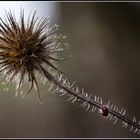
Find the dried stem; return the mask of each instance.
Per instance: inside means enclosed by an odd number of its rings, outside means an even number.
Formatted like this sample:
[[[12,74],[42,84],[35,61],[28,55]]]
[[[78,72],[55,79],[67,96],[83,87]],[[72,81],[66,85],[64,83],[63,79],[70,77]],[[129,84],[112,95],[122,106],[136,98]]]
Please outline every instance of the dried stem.
[[[89,105],[88,108],[87,109],[91,108],[89,106],[91,106],[98,109],[99,110],[98,112],[102,114],[104,116],[110,119],[111,121],[113,118],[115,124],[119,118],[122,122],[123,120],[122,125],[126,128],[128,126],[132,127],[130,129],[131,132],[133,129],[133,132],[139,134],[140,132],[140,122],[138,123],[137,124],[136,119],[134,116],[132,121],[131,119],[130,119],[125,116],[126,111],[127,110],[122,108],[121,110],[117,110],[119,109],[114,105],[109,106],[109,102],[107,105],[103,104],[101,97],[96,97],[96,95],[94,99],[93,99],[86,94],[84,95],[79,89],[78,92],[70,87],[68,83],[63,84],[63,82],[60,82],[60,79],[62,79],[62,74],[61,77],[59,80],[54,76],[46,71],[42,66],[40,66],[42,70],[45,77],[51,82],[56,85],[57,91],[59,86],[60,90],[62,90],[62,89],[68,94],[72,95],[73,98],[69,98],[74,101],[75,100],[80,100],[86,105],[84,106]],[[107,111],[107,115],[103,114],[104,109],[105,110]],[[134,129],[135,127],[135,131]]]

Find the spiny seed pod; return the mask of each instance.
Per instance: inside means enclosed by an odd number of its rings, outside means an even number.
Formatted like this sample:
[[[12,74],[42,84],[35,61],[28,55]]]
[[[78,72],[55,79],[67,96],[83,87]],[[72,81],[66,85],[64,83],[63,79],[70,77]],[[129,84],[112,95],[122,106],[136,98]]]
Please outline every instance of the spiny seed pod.
[[[110,120],[113,120],[114,124],[119,120],[123,121],[122,122],[122,127],[126,128],[130,126],[130,131],[135,133],[140,134],[140,121],[136,120],[136,118],[130,119],[126,116],[126,109],[122,108],[120,109],[115,105],[110,103],[110,99],[107,104],[103,102],[102,98],[98,96],[85,92],[84,89],[80,90],[78,86],[74,86],[75,82],[71,84],[67,79],[63,78],[63,75],[56,75],[52,74],[52,69],[50,72],[49,68],[55,69],[56,71],[60,71],[52,64],[52,60],[57,61],[61,60],[53,57],[54,54],[63,51],[63,46],[60,42],[60,39],[64,37],[61,35],[56,35],[55,32],[59,27],[55,26],[49,27],[48,22],[48,18],[41,19],[35,18],[35,11],[31,18],[29,15],[27,24],[25,24],[24,15],[24,11],[22,11],[21,14],[20,22],[17,22],[11,12],[6,12],[7,21],[3,21],[0,17],[0,74],[3,78],[3,83],[9,86],[13,82],[17,84],[16,91],[16,96],[18,92],[19,94],[19,89],[22,89],[22,85],[25,81],[31,83],[31,86],[28,91],[25,95],[26,95],[34,88],[36,89],[38,94],[39,100],[41,100],[40,95],[37,77],[37,73],[38,73],[47,79],[51,85],[49,89],[50,93],[53,89],[53,92],[59,93],[60,97],[64,95],[69,96],[69,101],[76,102],[80,102],[81,106],[85,108],[86,107],[86,111],[90,110],[92,112],[98,111],[101,115]]]
[[[58,26],[56,25],[49,27],[48,17],[41,19],[35,18],[36,12],[33,13],[32,16],[29,16],[27,24],[25,24],[24,13],[23,9],[20,14],[20,20],[18,23],[16,20],[11,12],[12,11],[6,12],[6,19],[8,20],[4,21],[1,17],[0,20],[0,73],[3,77],[3,82],[7,84],[7,86],[11,84],[13,82],[15,82],[17,86],[16,89],[16,96],[23,82],[23,81],[32,83],[31,84],[31,86],[27,93],[28,94],[34,87],[37,91],[37,93],[40,100],[40,94],[38,84],[36,77],[36,72],[42,73],[42,68],[46,70],[49,66],[50,67],[58,71],[60,71],[52,64],[51,60],[58,61],[60,60],[53,57],[53,56],[56,52],[63,51],[63,49],[60,42],[58,40],[64,37],[61,35],[56,35],[55,32],[58,28]]]

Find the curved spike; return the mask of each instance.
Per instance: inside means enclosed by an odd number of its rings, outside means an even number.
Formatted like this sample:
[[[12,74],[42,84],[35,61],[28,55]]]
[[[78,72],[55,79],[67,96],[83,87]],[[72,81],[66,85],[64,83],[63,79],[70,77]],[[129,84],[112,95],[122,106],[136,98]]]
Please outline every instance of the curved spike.
[[[136,122],[136,118],[137,117],[133,116],[133,122]]]
[[[139,128],[137,134],[140,134],[140,130]]]
[[[97,96],[97,103],[100,103],[100,98],[101,97]]]
[[[96,103],[97,99],[96,95],[94,95],[94,96],[94,100]]]
[[[84,102],[80,105],[84,107],[87,105],[87,102]]]
[[[72,100],[72,102],[73,104],[76,100],[77,102],[77,97],[73,97],[75,98]]]
[[[138,133],[136,132],[140,129],[136,128],[134,131],[134,133]]]
[[[110,109],[112,109],[114,105],[112,102]]]
[[[63,96],[67,93],[62,89],[60,89],[59,92],[63,94],[58,95],[60,96]]]
[[[79,90],[77,86],[75,89],[76,94],[77,93],[79,93]]]
[[[95,112],[96,111],[97,107],[93,106],[92,107],[91,112]]]
[[[100,98],[100,102],[99,102],[102,106],[103,102],[102,99],[103,98],[99,97]]]
[[[58,85],[54,90],[53,92],[52,90],[52,95],[54,93],[58,93],[59,89]]]
[[[115,110],[118,114],[119,112],[118,107],[117,106]]]
[[[128,123],[123,121],[122,124],[122,126],[126,128],[127,126],[128,128]]]
[[[119,113],[120,114],[122,114],[124,109],[125,108],[122,108]]]
[[[48,91],[51,92],[52,88],[53,88],[54,84],[52,83]]]
[[[31,83],[31,86],[27,93],[22,96],[23,98],[29,94],[33,87],[33,80]]]
[[[116,116],[115,119],[114,123],[115,125],[118,120],[118,118]]]
[[[109,120],[112,120],[113,116],[111,113]]]
[[[107,107],[109,108],[110,106],[109,107],[110,103],[110,100],[108,100],[108,102],[106,106]]]
[[[71,96],[65,101],[69,101],[74,99],[74,96],[73,95],[69,95]]]
[[[88,111],[90,107],[90,105],[91,104],[87,103],[87,107],[86,111]]]
[[[130,133],[133,129],[133,124],[130,129]]]
[[[58,78],[58,82],[60,82],[63,76],[62,73]]]
[[[85,92],[84,93],[84,89],[83,87],[81,92],[83,96]]]
[[[76,82],[74,81],[70,86],[70,88],[72,88]]]
[[[115,104],[113,110],[116,111],[116,106]]]
[[[88,96],[87,100],[88,98],[88,101],[92,98],[93,94],[92,93]]]
[[[126,110],[125,108],[122,114],[124,116],[126,112]]]

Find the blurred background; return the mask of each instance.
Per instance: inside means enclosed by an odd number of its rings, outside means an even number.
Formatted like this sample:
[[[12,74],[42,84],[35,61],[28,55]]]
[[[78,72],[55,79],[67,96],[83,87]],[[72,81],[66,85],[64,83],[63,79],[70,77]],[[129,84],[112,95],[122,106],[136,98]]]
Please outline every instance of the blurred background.
[[[51,24],[57,23],[61,26],[59,32],[67,36],[66,41],[71,46],[65,53],[66,56],[72,55],[71,59],[58,63],[59,67],[68,74],[68,78],[71,82],[76,81],[80,88],[84,88],[89,93],[93,93],[102,97],[105,104],[109,99],[119,107],[127,108],[127,114],[132,118],[134,114],[139,120],[140,116],[140,112],[139,108],[140,104],[140,38],[140,3],[119,3],[77,2],[61,2],[29,1],[23,2],[16,1],[14,2],[0,2],[0,16],[4,17],[4,10],[12,9],[15,13],[16,17],[18,18],[20,9],[22,6],[25,10],[27,17],[31,10],[37,10],[37,14],[40,16],[50,16]],[[65,102],[65,98],[50,94],[47,90],[48,86],[40,86],[43,103],[40,105],[37,99],[36,93],[33,92],[23,99],[19,97],[14,98],[15,90],[13,90],[14,86],[11,86],[11,90],[7,92],[2,92],[2,86],[1,84],[0,105],[0,137],[43,138],[113,138],[140,137],[132,133],[127,129],[122,128],[120,122],[114,126],[111,121],[101,118],[99,114],[95,113],[87,112],[75,104]]]

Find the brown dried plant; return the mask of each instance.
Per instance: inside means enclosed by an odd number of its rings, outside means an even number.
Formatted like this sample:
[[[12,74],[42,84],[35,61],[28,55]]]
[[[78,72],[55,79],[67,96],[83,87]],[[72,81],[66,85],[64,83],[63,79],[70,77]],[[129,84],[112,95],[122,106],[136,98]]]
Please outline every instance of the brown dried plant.
[[[76,87],[74,81],[71,85],[68,80],[64,78],[62,74],[59,75],[60,70],[56,67],[52,61],[60,61],[64,59],[55,58],[54,55],[58,53],[63,51],[64,44],[60,40],[65,36],[55,34],[55,32],[58,28],[58,26],[54,25],[50,27],[49,25],[48,18],[42,18],[40,19],[35,17],[36,12],[29,16],[27,23],[25,23],[24,14],[24,10],[21,10],[20,16],[20,20],[18,23],[11,12],[12,11],[6,12],[6,22],[0,17],[0,75],[2,76],[3,84],[7,84],[7,90],[12,83],[16,83],[16,96],[19,92],[19,90],[22,91],[22,86],[24,82],[31,84],[30,88],[29,88],[27,93],[24,94],[24,96],[28,94],[33,88],[37,90],[37,94],[40,102],[41,100],[37,77],[38,73],[44,78],[51,84],[49,90],[51,92],[59,93],[60,96],[66,95],[72,103],[76,102],[80,102],[81,106],[92,112],[98,111],[103,116],[109,119],[109,120],[113,120],[114,124],[119,120],[122,121],[123,128],[130,127],[130,131],[132,131],[135,133],[140,134],[140,121],[136,121],[134,116],[132,120],[127,118],[126,113],[126,109],[122,108],[120,109],[115,105],[109,100],[107,104],[104,103],[101,97],[92,94],[88,94],[84,89],[80,90],[77,85]],[[53,75],[51,68],[57,71]]]
[[[24,80],[27,82],[31,83],[31,87],[30,88],[26,94],[27,94],[33,89],[31,88],[36,88],[39,99],[41,101],[40,94],[38,83],[36,78],[36,74],[37,70],[40,73],[47,69],[51,67],[56,70],[59,71],[51,62],[51,60],[57,61],[61,61],[58,59],[53,57],[53,54],[60,51],[63,51],[61,44],[58,39],[59,39],[64,36],[58,36],[54,33],[58,28],[57,24],[52,27],[49,27],[48,20],[48,18],[41,19],[35,18],[35,11],[33,14],[28,20],[27,25],[25,24],[24,15],[24,11],[21,11],[20,16],[20,22],[17,22],[13,15],[12,15],[11,11],[7,12],[6,11],[7,22],[3,21],[4,20],[0,18],[0,72],[2,76],[3,74],[3,79],[6,84],[9,85],[13,82],[16,82],[17,87],[16,90],[16,96],[18,92],[20,87],[21,87]]]

